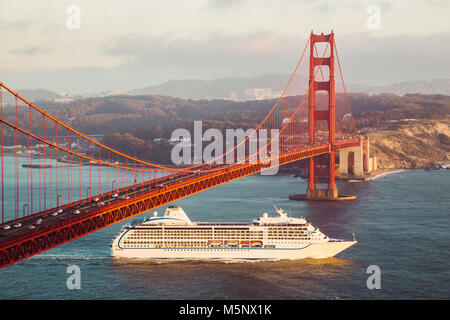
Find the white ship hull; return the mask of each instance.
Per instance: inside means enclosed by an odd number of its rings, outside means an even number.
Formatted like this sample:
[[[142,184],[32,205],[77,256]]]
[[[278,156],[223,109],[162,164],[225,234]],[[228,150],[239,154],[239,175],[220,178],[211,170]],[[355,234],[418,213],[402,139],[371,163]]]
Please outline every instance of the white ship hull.
[[[240,223],[215,223],[191,222],[182,209],[177,206],[170,206],[163,217],[154,217],[146,220],[140,225],[125,227],[122,233],[118,235],[112,244],[112,255],[116,257],[146,259],[237,259],[241,260],[250,259],[258,260],[267,259],[273,260],[286,259],[327,258],[332,257],[356,243],[356,241],[346,241],[329,238],[302,218],[296,218],[288,217],[282,209],[277,209],[279,217],[269,217],[267,213],[250,224]]]
[[[113,256],[118,257],[144,259],[294,259],[317,258],[327,258],[332,257],[356,243],[356,241],[343,241],[341,242],[311,243],[302,248],[189,248],[129,248],[123,249],[117,248],[113,250]]]

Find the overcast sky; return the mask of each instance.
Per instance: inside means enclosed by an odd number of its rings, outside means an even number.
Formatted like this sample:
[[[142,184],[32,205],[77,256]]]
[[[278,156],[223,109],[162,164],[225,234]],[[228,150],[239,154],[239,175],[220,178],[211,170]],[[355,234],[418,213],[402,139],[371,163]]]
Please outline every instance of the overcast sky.
[[[123,91],[177,79],[213,79],[223,77],[249,77],[267,73],[291,73],[311,31],[328,33],[332,28],[336,34],[336,41],[346,82],[373,85],[380,85],[399,81],[441,78],[450,78],[450,0],[399,0],[395,1],[373,0],[277,0],[132,0],[122,1],[100,0],[93,1],[83,0],[60,1],[42,0],[27,1],[15,0],[0,0],[0,81],[13,88],[43,88],[59,92],[86,93],[112,89]],[[80,29],[70,30],[66,24],[71,15],[66,12],[69,5],[77,5],[81,11]],[[369,28],[367,22],[374,14],[366,12],[371,4],[380,7],[380,29]]]

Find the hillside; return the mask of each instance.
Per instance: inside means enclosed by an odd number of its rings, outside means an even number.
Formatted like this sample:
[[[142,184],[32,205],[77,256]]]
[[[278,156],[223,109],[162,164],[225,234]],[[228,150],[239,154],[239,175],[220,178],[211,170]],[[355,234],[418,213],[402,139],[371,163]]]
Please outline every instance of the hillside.
[[[231,97],[235,100],[249,100],[245,93],[245,89],[256,88],[269,88],[274,92],[282,91],[288,81],[290,76],[286,74],[265,74],[260,76],[249,78],[236,77],[234,78],[221,78],[213,80],[174,80],[165,82],[161,84],[133,90],[128,93],[132,95],[163,95],[191,99],[227,99]],[[291,85],[293,92],[302,92],[306,90],[308,82],[307,77],[297,76]]]
[[[274,92],[278,92],[282,90],[291,76],[287,74],[265,74],[256,77],[248,78],[221,78],[213,80],[172,80],[160,84],[137,89],[130,91],[129,94],[134,95],[163,95],[191,99],[221,99],[234,97],[232,98],[236,100],[247,100],[252,99],[245,95],[245,89],[254,88],[269,88]],[[381,86],[371,86],[355,83],[348,83],[347,88],[349,92],[356,93],[376,94],[389,93],[398,95],[415,94],[413,93],[426,94],[439,94],[450,95],[450,79],[434,79],[430,81],[423,80],[399,82]],[[307,89],[308,81],[307,77],[303,76],[297,76],[290,87],[292,92],[303,92]]]
[[[371,152],[376,154],[379,168],[384,169],[407,168],[425,168],[437,164],[450,163],[450,118],[440,120],[426,120],[405,122],[398,124],[396,129],[387,129],[375,130],[369,134],[371,145]]]
[[[362,92],[372,94],[391,93],[399,95],[412,94],[418,93],[419,94],[441,94],[450,95],[450,79],[434,79],[430,81],[424,80],[409,81],[394,83],[388,85],[380,86],[369,86],[357,84],[349,84],[348,87],[349,92]]]
[[[220,78],[212,80],[187,79],[183,80],[173,80],[128,91],[127,95],[137,96],[146,95],[158,95],[189,99],[228,99],[236,101],[245,101],[259,99],[269,99],[277,97],[283,89],[290,78],[290,74],[266,74],[248,78],[240,77]],[[435,79],[431,80],[422,80],[398,82],[380,86],[368,85],[356,83],[346,83],[347,91],[354,94],[359,93],[374,95],[386,94],[405,95],[409,94],[450,95],[450,79]],[[61,95],[52,91],[41,89],[18,89],[17,92],[32,102],[43,101],[48,102],[61,97]],[[308,78],[303,75],[297,75],[288,90],[288,94],[296,94],[307,91]],[[70,92],[70,97],[76,100],[81,100],[94,97],[117,96],[121,94],[113,89],[102,92],[94,92],[82,94],[77,94]],[[4,104],[14,104],[14,99],[5,99]],[[259,92],[252,91],[259,88]]]
[[[164,96],[123,96],[81,99],[68,104],[46,103],[40,105],[50,114],[84,133],[102,135],[104,143],[123,152],[148,160],[164,163],[170,163],[169,153],[172,147],[167,141],[174,129],[182,128],[192,130],[194,120],[203,120],[203,130],[213,127],[222,131],[228,128],[255,128],[266,115],[277,100],[245,101],[240,102],[225,100],[196,100],[176,98]],[[449,154],[448,141],[450,136],[447,119],[450,114],[450,96],[414,94],[402,96],[391,94],[370,95],[364,94],[350,94],[349,99],[356,124],[362,133],[370,133],[372,137],[373,150],[377,150],[380,167],[390,168],[397,167],[422,167],[427,162],[445,161]],[[292,112],[302,97],[293,95],[286,101],[286,105]],[[4,118],[14,122],[15,117],[14,108],[5,109]],[[343,121],[346,110],[336,108],[338,123]],[[336,106],[345,104],[343,94],[336,94]],[[41,123],[40,119],[34,119],[33,130],[37,132]],[[5,145],[13,144],[13,135],[5,136]],[[18,116],[26,125],[28,120],[27,114]],[[318,95],[316,101],[322,100],[327,97]],[[306,108],[300,112],[306,115]],[[25,145],[27,141],[18,141]],[[405,122],[406,119],[415,121]]]
[[[16,91],[20,95],[24,97],[28,100],[32,102],[37,101],[44,101],[46,102],[50,100],[52,101],[60,95],[56,93],[55,92],[43,89],[20,89]],[[15,104],[15,100],[14,96],[8,94],[8,95],[4,94],[4,99],[3,101],[4,105],[13,105]]]

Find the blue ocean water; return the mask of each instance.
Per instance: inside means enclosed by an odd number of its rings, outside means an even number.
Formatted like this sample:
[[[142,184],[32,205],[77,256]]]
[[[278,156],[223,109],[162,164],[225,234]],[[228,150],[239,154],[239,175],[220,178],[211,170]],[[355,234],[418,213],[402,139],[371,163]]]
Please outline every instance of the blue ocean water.
[[[71,242],[9,267],[0,270],[0,299],[450,299],[450,227],[450,170],[430,171],[415,170],[397,173],[365,183],[338,182],[340,193],[357,195],[357,200],[345,202],[298,202],[288,200],[288,194],[305,192],[306,182],[288,175],[266,176],[253,175],[175,202],[183,207],[193,221],[249,221],[265,212],[273,212],[273,204],[289,211],[292,216],[304,216],[329,237],[351,239],[354,231],[359,242],[334,258],[317,260],[238,262],[200,261],[160,262],[111,258],[110,244],[123,225],[149,217],[149,212]],[[368,276],[366,270],[372,264],[381,268],[381,289],[368,290],[366,283]],[[68,276],[67,267],[74,264],[81,268],[81,289],[69,290],[66,283]],[[156,210],[161,214],[165,211],[163,207]]]

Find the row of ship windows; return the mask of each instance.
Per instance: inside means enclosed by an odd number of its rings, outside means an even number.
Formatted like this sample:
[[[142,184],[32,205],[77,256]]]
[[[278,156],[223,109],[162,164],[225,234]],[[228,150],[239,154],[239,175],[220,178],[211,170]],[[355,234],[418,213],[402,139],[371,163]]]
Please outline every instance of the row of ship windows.
[[[294,237],[287,239],[289,238],[275,237],[268,237],[267,240],[319,240],[322,238],[310,237]],[[231,240],[228,238],[217,238],[213,239],[209,238],[192,238],[188,240]],[[234,238],[239,241],[244,240],[257,240],[261,241],[265,239],[262,238]],[[162,238],[147,239],[143,239],[145,238],[139,239],[125,239],[128,240],[132,241],[141,240],[145,240],[149,241],[158,240]],[[173,240],[185,240],[182,238],[171,237],[170,239]]]
[[[255,226],[235,228],[231,227],[223,227],[217,226],[213,228],[211,227],[207,228],[201,227],[196,227],[188,226],[184,227],[180,226],[174,226],[154,227],[148,226],[144,228],[143,227],[134,229],[134,230],[139,231],[149,231],[165,229],[168,230],[188,230],[201,231],[222,230],[229,230],[233,231],[238,230],[248,230],[252,228],[261,228],[261,226]],[[306,229],[310,225],[298,226],[293,226],[279,225],[271,227],[263,226],[262,228],[269,230],[284,229]]]
[[[198,242],[177,243],[169,242],[162,244],[164,243],[158,242],[149,242],[149,243],[143,242],[124,242],[124,245],[128,247],[148,247],[150,243],[155,246],[156,247],[166,246],[175,247],[207,247],[206,243]]]
[[[165,237],[160,236],[136,237],[127,237],[124,239],[129,240],[136,240],[157,239],[180,239],[184,240],[197,239],[206,239],[204,240],[213,239],[218,239],[222,240],[231,239],[263,239],[263,236],[257,235],[259,236],[250,236],[228,235],[216,235],[214,236],[163,236]],[[287,237],[270,237],[273,238],[289,238]]]
[[[158,230],[160,231],[150,232],[136,232],[136,234],[141,234],[139,235],[146,234],[163,234],[161,233],[168,234],[214,234],[212,233],[219,234],[263,234],[263,231],[220,231],[208,232],[178,231],[169,231],[165,230],[163,233],[162,230]]]
[[[210,234],[206,235],[192,234],[160,234],[158,235],[127,235],[127,238],[139,238],[158,237],[160,238],[164,236],[167,237],[209,237],[211,238],[216,236],[223,237],[227,237],[225,236],[232,237],[247,237],[252,236],[261,237],[264,235],[262,234]]]
[[[228,230],[226,229],[222,230],[218,229],[210,230],[173,230],[165,228],[164,232],[168,232],[195,233],[206,233],[219,232],[228,233],[233,232],[242,233],[242,232],[246,233],[250,232],[261,233],[265,231],[261,230]],[[283,231],[283,232],[290,231],[288,232],[297,231],[303,231],[308,229],[306,228],[270,228],[266,230],[269,232],[276,232]],[[133,232],[140,233],[161,233],[164,229],[157,229],[153,230],[136,230]]]
[[[288,241],[299,240],[321,240],[321,238],[298,237],[297,237],[293,238],[288,238],[290,239],[282,238],[268,238],[265,240],[277,241],[290,240]],[[240,241],[245,240],[243,241],[254,240],[262,241],[265,239],[259,238],[238,238],[237,241]],[[144,242],[146,243],[153,243],[155,239],[134,239],[130,241],[132,242],[136,242],[136,240],[148,240]],[[189,240],[211,240],[213,239],[206,238],[208,239],[198,238],[194,238]],[[229,240],[228,238],[218,239],[217,238],[213,240],[223,240],[232,241],[234,240]],[[184,239],[174,238],[170,238],[170,240],[182,240]],[[127,238],[127,240],[123,242],[129,242]]]
[[[153,244],[155,248],[156,247],[166,247],[177,248],[196,247],[207,248],[207,245],[204,243],[176,243],[170,242],[160,243],[126,243],[125,241],[124,246],[125,246],[129,248],[148,248],[149,244]],[[277,244],[281,244],[285,243],[301,245],[305,243],[303,242],[294,242],[296,243],[288,242],[280,242]]]
[[[159,235],[164,233],[165,234],[203,234],[201,235],[209,234],[207,235],[214,234],[262,234],[265,233],[261,231],[255,232],[257,231],[247,232],[235,232],[231,231],[223,232],[219,231],[211,232],[181,232],[183,231],[177,232],[170,232],[166,231],[162,232],[161,231],[157,232],[142,232],[136,233],[134,234],[141,235]],[[301,233],[305,233],[305,231],[292,230],[288,231],[284,230],[285,231],[270,231],[266,232],[269,234],[276,233],[274,234],[281,233],[287,233],[292,234]]]
[[[172,244],[179,243],[181,247],[182,246],[198,244],[198,246],[203,245],[207,242],[195,241],[176,242],[172,241],[164,241],[165,244],[169,244],[174,243]],[[158,241],[123,241],[124,245],[143,244],[161,244],[164,242]],[[289,239],[292,240],[301,240],[305,241],[318,240],[322,240],[319,238],[299,238],[295,239]],[[278,241],[278,243],[290,243],[293,241]],[[267,239],[270,240],[287,240],[285,239]],[[260,240],[258,239],[251,239],[254,240]],[[235,241],[233,240],[228,240],[231,241]],[[300,243],[302,242],[298,242],[296,243]]]
[[[196,244],[194,243],[200,244],[204,244],[208,242],[200,241],[191,241],[193,242],[187,241],[182,242],[174,241],[124,241],[123,244],[170,244],[179,244],[184,246],[187,244]],[[302,241],[292,242],[294,241],[279,241],[276,243],[302,243]],[[233,241],[235,240],[231,240],[229,241]],[[302,239],[297,239],[300,240]],[[308,240],[310,239],[305,239]]]
[[[215,232],[214,235],[225,236],[223,235],[236,236],[240,235],[253,236],[262,236],[264,232],[246,232],[241,233],[229,232],[225,233],[219,232]],[[211,237],[214,233],[185,233],[179,232],[175,233],[169,232],[164,232],[165,237],[166,236],[207,236]],[[283,231],[285,232],[269,232],[266,234],[271,235],[294,235],[305,234],[305,232],[293,231],[288,231],[290,232]],[[150,236],[161,237],[163,233],[159,232],[161,233],[146,233],[134,234],[128,236],[130,237],[135,237]]]
[[[252,238],[259,239],[263,239],[263,235],[227,235],[201,236],[197,235],[193,236],[181,235],[165,235],[164,238],[184,239],[225,239],[234,238],[247,239]],[[303,238],[309,238],[314,235],[297,234],[293,235],[269,234],[267,237],[268,239],[287,238],[288,235],[290,239]],[[125,239],[159,239],[163,238],[162,236],[130,236]]]

